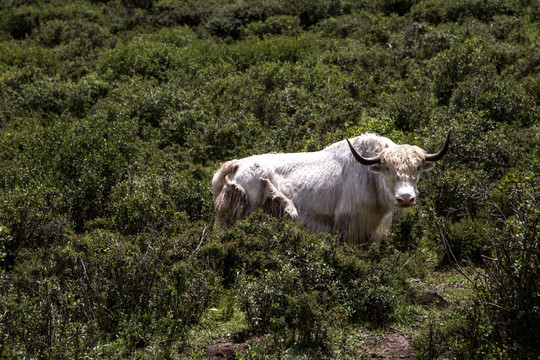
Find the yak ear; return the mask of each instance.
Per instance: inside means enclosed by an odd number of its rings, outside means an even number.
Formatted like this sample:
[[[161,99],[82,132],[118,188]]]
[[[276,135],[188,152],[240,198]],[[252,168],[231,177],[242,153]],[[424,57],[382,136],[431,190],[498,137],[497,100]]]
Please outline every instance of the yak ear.
[[[421,170],[426,172],[432,170],[435,166],[435,162],[430,161],[426,161],[421,167]]]
[[[368,167],[371,172],[376,173],[381,173],[385,171],[385,166],[381,164],[373,164]]]

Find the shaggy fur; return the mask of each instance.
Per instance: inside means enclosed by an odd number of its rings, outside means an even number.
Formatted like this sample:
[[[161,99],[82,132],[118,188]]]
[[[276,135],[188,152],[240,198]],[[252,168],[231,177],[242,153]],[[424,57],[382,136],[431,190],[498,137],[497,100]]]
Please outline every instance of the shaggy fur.
[[[246,217],[249,213],[249,203],[248,198],[243,188],[237,184],[228,182],[228,174],[235,171],[237,167],[235,160],[225,163],[215,175],[212,182],[215,208],[216,212],[215,222],[222,228],[232,226],[235,222]]]
[[[366,134],[350,140],[352,144],[363,157],[381,156],[381,164],[367,166],[359,164],[353,157],[346,141],[340,141],[318,152],[258,155],[224,163],[213,177],[212,183],[216,213],[216,223],[220,228],[230,227],[234,222],[247,216],[255,209],[260,208],[273,216],[280,217],[286,213],[314,232],[338,233],[351,244],[380,240],[391,224],[392,212],[401,205],[395,200],[406,195],[413,200],[409,205],[413,205],[417,192],[416,188],[421,172],[430,170],[435,164],[425,160],[426,152],[415,146],[394,144],[391,140],[372,134]]]

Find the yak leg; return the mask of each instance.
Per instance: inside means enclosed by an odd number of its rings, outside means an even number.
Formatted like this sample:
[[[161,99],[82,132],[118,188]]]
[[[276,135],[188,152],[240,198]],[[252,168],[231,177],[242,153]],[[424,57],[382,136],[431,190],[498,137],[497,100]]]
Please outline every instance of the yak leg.
[[[370,240],[374,242],[380,242],[383,236],[387,234],[391,225],[392,221],[392,212],[388,212],[390,213],[384,215],[380,223]]]
[[[369,218],[364,218],[365,222],[361,223],[359,226],[353,222],[351,216],[346,216],[338,218],[338,224],[337,229],[340,233],[342,238],[350,245],[354,245],[372,243],[380,243],[381,239],[389,230],[392,220],[392,212],[376,214],[376,216]]]
[[[261,206],[264,212],[269,214],[275,217],[280,218],[286,213],[295,221],[298,217],[297,210],[293,202],[274,186],[268,178],[260,178],[263,193]]]
[[[223,188],[215,200],[216,218],[216,222],[219,227],[223,229],[232,226],[237,221],[247,217],[250,211],[248,198],[243,188],[237,184],[228,182]]]

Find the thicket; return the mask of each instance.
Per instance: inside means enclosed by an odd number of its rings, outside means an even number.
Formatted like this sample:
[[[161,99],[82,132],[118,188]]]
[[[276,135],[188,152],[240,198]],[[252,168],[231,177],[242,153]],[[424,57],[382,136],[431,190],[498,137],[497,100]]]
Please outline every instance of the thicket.
[[[0,358],[183,357],[189,347],[193,329],[211,308],[227,302],[229,313],[242,312],[247,334],[268,339],[264,352],[267,357],[290,349],[312,356],[331,358],[339,345],[335,329],[384,328],[404,321],[399,309],[419,303],[410,286],[412,279],[425,279],[430,271],[459,268],[473,288],[463,304],[418,325],[418,357],[537,358],[540,305],[539,216],[540,14],[538,1],[460,0],[293,1],[159,0],[59,1],[3,0],[0,6]],[[222,161],[258,153],[318,150],[336,141],[370,131],[434,151],[451,129],[453,142],[448,156],[420,182],[421,200],[419,208],[397,215],[389,235],[378,245],[349,248],[330,236],[310,233],[291,223],[257,214],[224,233],[214,230],[210,177]]]

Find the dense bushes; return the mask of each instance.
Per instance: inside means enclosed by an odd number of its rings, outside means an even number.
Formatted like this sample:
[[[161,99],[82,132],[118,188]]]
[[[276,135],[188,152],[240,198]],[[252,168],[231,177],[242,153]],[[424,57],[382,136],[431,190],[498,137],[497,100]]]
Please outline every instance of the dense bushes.
[[[172,169],[155,169],[161,173],[154,172],[136,177],[130,177],[116,184],[111,191],[111,204],[107,213],[116,228],[123,233],[132,234],[151,230],[168,233],[175,233],[179,231],[183,220],[186,216],[191,220],[210,220],[210,212],[209,185],[204,182],[202,177],[207,175],[196,169],[191,169],[181,174],[172,173]]]
[[[2,272],[1,290],[3,295],[2,339],[0,349],[4,357],[17,357],[23,354],[61,358],[128,355],[153,343],[171,344],[184,336],[190,325],[197,321],[214,298],[219,284],[215,275],[192,256],[200,233],[185,232],[181,239],[148,234],[127,238],[108,231],[97,230],[80,237],[71,237],[69,241],[59,241],[51,248],[38,252],[26,251],[19,258],[12,276]],[[175,350],[162,345],[157,349],[163,357]]]
[[[540,317],[538,313],[540,306],[540,298],[538,291],[540,241],[540,214],[538,205],[539,193],[539,174],[510,172],[486,199],[486,204],[498,220],[495,228],[488,236],[490,245],[494,250],[491,258],[487,256],[483,274],[478,276],[480,301],[493,328],[490,336],[500,349],[512,357],[529,358],[536,351],[533,344],[538,343],[539,337],[535,330],[540,325]]]
[[[378,255],[359,249],[345,249],[338,244],[338,240],[328,235],[313,235],[287,221],[280,221],[258,213],[250,219],[239,223],[232,229],[220,235],[220,242],[209,243],[201,252],[212,259],[217,271],[223,275],[226,287],[236,284],[241,311],[246,313],[246,321],[252,331],[257,334],[271,333],[274,338],[273,345],[279,349],[285,349],[291,346],[329,351],[331,340],[330,329],[345,322],[368,324],[375,328],[384,327],[392,320],[395,307],[396,295],[402,279],[381,266],[371,263]]]
[[[0,3],[0,239],[0,357],[72,358],[91,357],[189,357],[199,332],[189,330],[205,321],[239,321],[236,330],[266,346],[259,355],[278,356],[285,352],[331,358],[346,333],[398,326],[414,334],[419,357],[536,357],[538,314],[538,205],[540,57],[538,49],[538,12],[533,1],[466,0],[288,1],[171,0],[55,1],[13,1]],[[337,238],[311,234],[294,224],[257,214],[224,233],[212,229],[211,176],[220,162],[257,153],[318,150],[334,142],[366,132],[377,132],[399,142],[413,143],[431,151],[439,148],[448,130],[452,131],[451,151],[419,184],[420,204],[415,210],[396,214],[393,227],[381,244],[354,249],[342,246]],[[440,313],[418,305],[419,287],[438,287],[428,283],[434,269],[444,272],[457,264],[467,267],[472,286]],[[228,316],[215,320],[207,311],[216,311],[226,302]],[[369,357],[363,349],[346,355],[352,358]],[[214,333],[205,344],[225,335]]]
[[[459,21],[468,17],[473,17],[479,20],[487,22],[491,21],[495,15],[511,15],[518,14],[523,7],[524,2],[491,0],[486,1],[474,0],[455,0],[449,1],[431,0],[416,3],[410,10],[414,17],[421,18],[436,24],[443,22],[452,22]]]
[[[444,326],[435,328],[431,323],[430,328],[419,341],[420,358],[448,357],[483,358],[495,353],[498,357],[532,359],[537,355],[538,351],[532,348],[540,338],[535,330],[540,320],[538,309],[540,305],[537,280],[539,276],[538,242],[539,220],[538,205],[538,175],[511,172],[493,189],[483,189],[479,202],[497,221],[490,226],[479,227],[469,234],[482,240],[487,248],[482,251],[483,255],[475,258],[484,265],[477,271],[462,269],[474,287],[475,298],[471,304],[446,318],[439,319]],[[451,242],[452,232],[447,232],[442,239],[450,242],[450,262],[456,262],[456,257],[464,258],[463,254],[452,252],[461,249]],[[453,224],[455,233],[466,234],[467,229],[460,229],[463,225]],[[463,244],[473,244],[479,240],[467,239]]]

